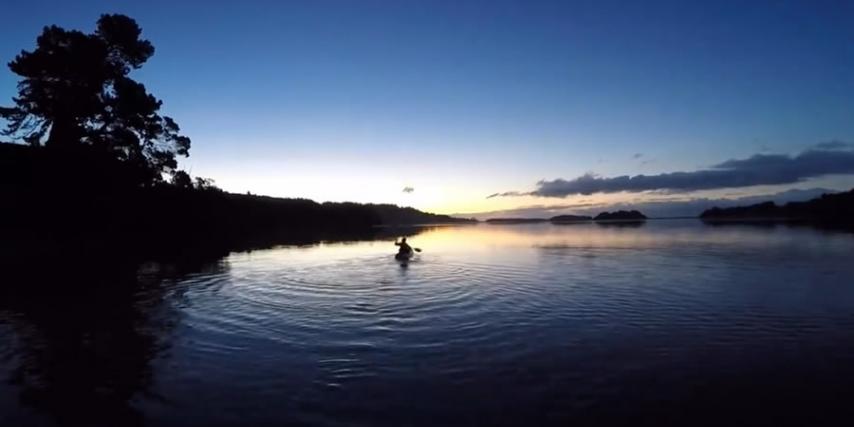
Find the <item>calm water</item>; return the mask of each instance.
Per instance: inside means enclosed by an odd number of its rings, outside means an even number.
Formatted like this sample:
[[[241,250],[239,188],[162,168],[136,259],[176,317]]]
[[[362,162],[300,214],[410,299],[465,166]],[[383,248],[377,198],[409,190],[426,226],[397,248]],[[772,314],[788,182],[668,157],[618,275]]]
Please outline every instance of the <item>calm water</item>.
[[[0,305],[0,425],[366,425],[581,424],[824,423],[853,415],[854,351],[854,234],[804,228],[739,226],[714,227],[688,221],[652,221],[640,227],[583,225],[486,225],[432,228],[413,235],[409,241],[424,252],[405,267],[394,260],[391,239],[256,250],[190,264],[144,263],[95,260],[53,264],[13,277]],[[41,291],[46,282],[67,290],[56,294]]]

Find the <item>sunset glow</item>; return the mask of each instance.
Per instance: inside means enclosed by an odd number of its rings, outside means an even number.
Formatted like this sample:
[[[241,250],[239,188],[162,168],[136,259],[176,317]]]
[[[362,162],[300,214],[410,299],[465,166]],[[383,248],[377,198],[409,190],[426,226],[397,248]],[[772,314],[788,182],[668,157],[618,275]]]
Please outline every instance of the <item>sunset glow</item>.
[[[794,3],[772,7],[760,3],[705,5],[671,2],[628,5],[615,9],[574,2],[515,3],[310,2],[252,3],[200,8],[185,2],[90,2],[15,3],[0,45],[0,57],[11,58],[48,23],[89,30],[93,17],[107,9],[135,16],[158,51],[138,77],[165,100],[164,111],[177,119],[193,141],[191,155],[180,166],[195,176],[211,177],[225,191],[318,200],[400,204],[438,213],[479,213],[545,206],[605,205],[661,200],[662,193],[682,199],[704,197],[704,193],[772,196],[791,189],[844,190],[854,185],[850,163],[837,175],[793,177],[776,185],[731,185],[739,180],[722,180],[719,188],[696,191],[663,188],[631,193],[486,198],[491,194],[535,191],[540,181],[572,181],[588,174],[602,178],[696,172],[759,155],[795,156],[821,145],[850,153],[854,139],[851,29],[843,11]],[[15,75],[0,71],[0,98],[8,99],[15,93]]]

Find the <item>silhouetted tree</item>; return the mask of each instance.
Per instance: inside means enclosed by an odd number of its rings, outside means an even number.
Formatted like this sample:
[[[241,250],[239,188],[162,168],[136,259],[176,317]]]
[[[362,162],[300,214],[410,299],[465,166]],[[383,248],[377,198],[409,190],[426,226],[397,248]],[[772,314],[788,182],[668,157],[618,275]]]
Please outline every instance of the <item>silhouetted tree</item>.
[[[18,93],[11,108],[0,108],[0,116],[9,121],[3,134],[32,145],[70,149],[83,146],[90,146],[108,153],[128,166],[139,169],[141,182],[145,184],[161,181],[163,172],[174,173],[177,166],[176,155],[187,156],[191,139],[179,134],[179,127],[172,118],[158,114],[162,102],[147,92],[145,86],[129,77],[131,70],[140,68],[155,52],[149,40],[140,39],[141,29],[134,20],[125,15],[104,15],[98,20],[96,32],[88,34],[55,26],[45,27],[34,51],[22,51],[9,65],[10,69],[22,78],[18,85]]]
[[[178,170],[173,174],[172,179],[172,184],[179,188],[192,189],[193,187],[193,182],[189,174],[182,170]]]
[[[215,184],[215,180],[208,178],[197,177],[195,180],[195,188],[199,190],[206,190],[221,191]]]

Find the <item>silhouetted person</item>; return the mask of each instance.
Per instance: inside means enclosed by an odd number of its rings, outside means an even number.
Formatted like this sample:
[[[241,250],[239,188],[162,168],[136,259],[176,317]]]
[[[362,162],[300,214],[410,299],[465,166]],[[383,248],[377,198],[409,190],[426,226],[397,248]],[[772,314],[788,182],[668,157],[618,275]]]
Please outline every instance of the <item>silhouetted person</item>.
[[[408,256],[412,254],[413,250],[410,245],[406,242],[406,237],[402,238],[400,242],[395,241],[395,245],[400,247],[399,248],[398,255],[403,256]]]

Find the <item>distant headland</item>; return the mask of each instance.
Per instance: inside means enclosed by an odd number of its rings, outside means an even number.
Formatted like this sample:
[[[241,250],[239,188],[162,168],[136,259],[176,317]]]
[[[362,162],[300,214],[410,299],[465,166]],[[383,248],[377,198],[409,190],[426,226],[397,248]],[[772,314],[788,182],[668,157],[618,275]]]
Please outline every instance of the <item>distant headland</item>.
[[[721,208],[716,207],[705,211],[699,217],[708,222],[745,221],[800,221],[821,223],[837,225],[854,225],[854,189],[847,192],[831,194],[824,194],[817,198],[803,202],[791,202],[784,205],[778,205],[770,201],[741,207]]]

